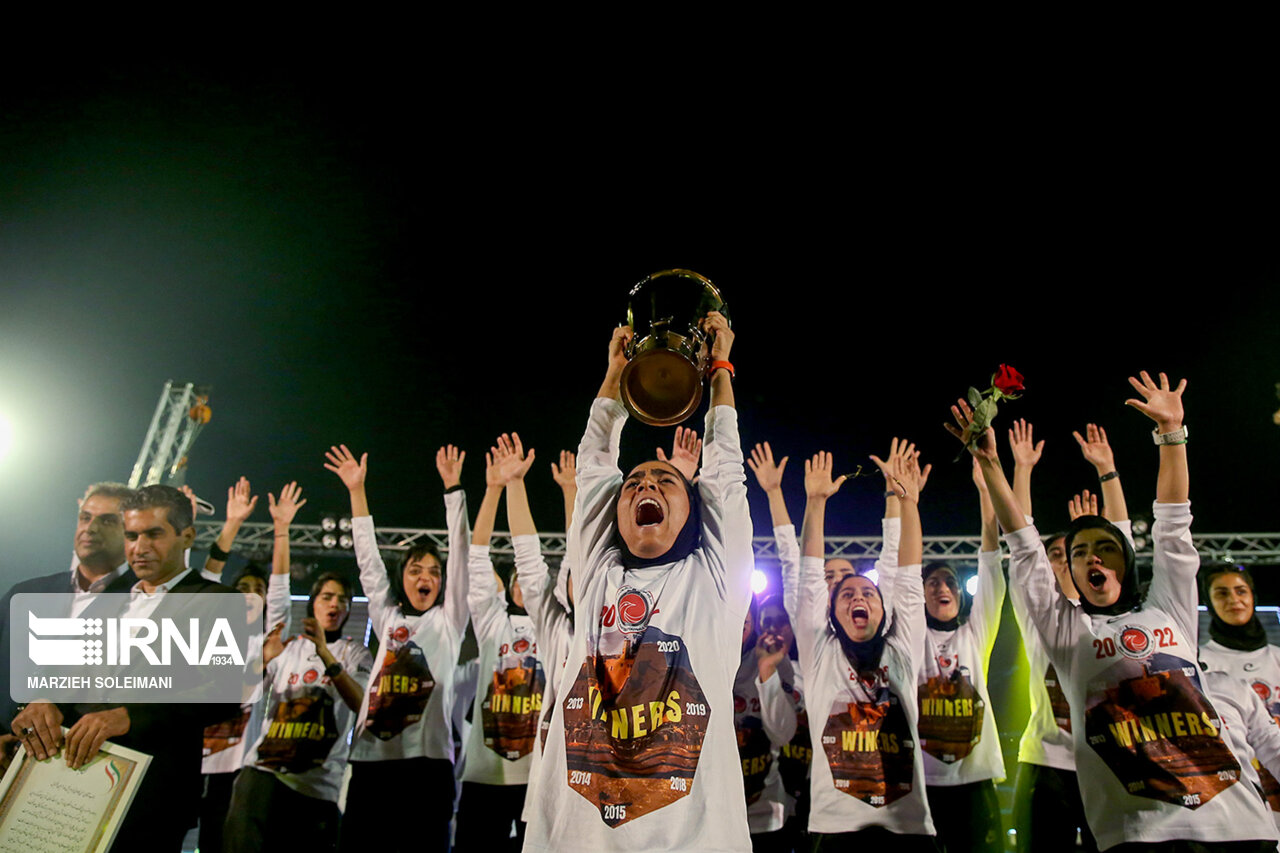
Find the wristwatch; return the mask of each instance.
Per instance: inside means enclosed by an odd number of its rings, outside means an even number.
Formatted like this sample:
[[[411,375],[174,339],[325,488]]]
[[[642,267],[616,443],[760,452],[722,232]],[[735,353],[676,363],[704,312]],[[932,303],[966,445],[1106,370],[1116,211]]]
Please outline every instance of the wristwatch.
[[[1168,433],[1159,433],[1158,428],[1152,431],[1153,442],[1158,446],[1163,445],[1174,445],[1186,443],[1189,432],[1187,426],[1185,425],[1179,429]]]

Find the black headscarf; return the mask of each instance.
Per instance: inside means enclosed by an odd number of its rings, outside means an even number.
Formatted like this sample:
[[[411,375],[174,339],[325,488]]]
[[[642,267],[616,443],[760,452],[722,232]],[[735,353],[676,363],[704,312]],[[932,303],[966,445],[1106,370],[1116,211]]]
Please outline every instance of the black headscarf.
[[[871,580],[862,575],[845,575],[831,591],[828,613],[829,622],[846,656],[859,673],[879,668],[885,642],[883,635],[886,620],[883,613],[879,624],[873,637],[867,641],[858,642],[851,639],[835,617],[835,608],[838,595],[843,585],[852,579],[861,577],[865,580]],[[880,588],[876,585],[878,594]]]
[[[1238,651],[1253,651],[1264,647],[1268,641],[1265,630],[1258,617],[1255,609],[1249,621],[1242,626],[1230,625],[1221,619],[1213,605],[1210,595],[1210,587],[1214,577],[1224,574],[1239,574],[1244,578],[1251,591],[1255,592],[1254,581],[1249,571],[1242,566],[1230,564],[1221,564],[1206,568],[1202,574],[1202,596],[1211,613],[1210,634],[1213,640],[1224,647]]]
[[[620,550],[620,558],[624,567],[628,569],[643,568],[677,562],[687,557],[701,545],[701,503],[698,491],[680,471],[673,466],[669,466],[680,478],[685,487],[689,503],[689,514],[684,525],[670,549],[662,555],[651,558],[638,557],[630,551],[620,533],[615,528],[615,541]],[[622,494],[620,488],[618,495],[619,502]]]
[[[1111,535],[1121,546],[1125,563],[1125,571],[1121,583],[1121,592],[1115,603],[1106,607],[1100,607],[1089,602],[1072,571],[1072,580],[1080,596],[1079,601],[1081,609],[1087,614],[1114,616],[1137,609],[1141,605],[1144,590],[1140,587],[1136,569],[1136,556],[1128,537],[1113,524],[1099,516],[1083,515],[1074,520],[1067,529],[1064,545],[1069,564],[1073,539],[1082,531],[1088,529],[1101,529]]]
[[[925,614],[928,627],[935,630],[946,631],[953,631],[966,622],[972,609],[972,597],[961,583],[958,575],[948,563],[936,562],[925,567],[922,576],[922,583],[927,580],[936,571],[946,571],[955,581],[953,586],[957,593],[959,600],[959,606],[957,616],[949,620],[941,620],[934,617],[926,609]]]

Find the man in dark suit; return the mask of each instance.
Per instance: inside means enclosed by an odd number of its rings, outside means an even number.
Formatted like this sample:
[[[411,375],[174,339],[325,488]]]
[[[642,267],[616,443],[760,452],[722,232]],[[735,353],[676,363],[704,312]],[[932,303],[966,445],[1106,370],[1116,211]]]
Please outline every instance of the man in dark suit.
[[[201,793],[201,764],[204,727],[236,712],[238,704],[88,704],[60,705],[34,701],[15,717],[11,728],[38,760],[54,754],[63,741],[60,726],[70,725],[65,740],[65,761],[75,769],[89,761],[107,740],[153,757],[113,846],[113,850],[179,851],[186,831],[195,824]],[[121,503],[125,555],[137,581],[130,590],[131,599],[123,611],[109,614],[122,617],[173,616],[172,608],[164,606],[167,593],[236,593],[233,589],[205,579],[185,565],[184,552],[196,537],[189,498],[170,486],[146,486]],[[85,615],[107,615],[96,606],[86,610]]]
[[[10,604],[14,595],[22,593],[72,593],[74,597],[73,611],[65,615],[76,616],[101,592],[127,593],[138,579],[130,569],[125,558],[123,520],[120,508],[121,502],[134,494],[134,490],[120,483],[105,482],[90,485],[80,503],[74,542],[75,564],[69,573],[65,570],[20,582],[10,589],[0,601],[0,686],[0,731],[7,731],[18,710],[10,695]]]

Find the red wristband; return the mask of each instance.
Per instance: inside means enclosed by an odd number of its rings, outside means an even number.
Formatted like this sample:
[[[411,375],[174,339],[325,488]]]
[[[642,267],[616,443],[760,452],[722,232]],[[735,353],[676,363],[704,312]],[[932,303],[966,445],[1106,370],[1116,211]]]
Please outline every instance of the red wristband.
[[[730,373],[731,379],[735,376],[734,368],[731,362],[722,360],[711,361],[707,371],[707,376],[710,377],[718,369],[725,369]]]

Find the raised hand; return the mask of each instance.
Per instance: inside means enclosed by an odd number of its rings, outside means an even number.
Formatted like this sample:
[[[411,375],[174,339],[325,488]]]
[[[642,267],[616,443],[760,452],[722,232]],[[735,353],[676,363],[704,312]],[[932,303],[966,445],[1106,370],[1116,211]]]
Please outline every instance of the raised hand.
[[[832,453],[820,451],[810,460],[805,460],[805,489],[807,497],[825,499],[835,494],[847,478],[847,474],[832,480],[833,462]]]
[[[728,361],[734,335],[728,321],[719,311],[709,311],[705,319],[701,321],[704,331],[712,336],[710,354],[712,360],[721,361]]]
[[[563,490],[576,489],[576,458],[574,453],[563,449],[560,453],[559,465],[553,461],[551,467],[553,479]]]
[[[694,429],[677,426],[673,442],[672,453],[670,460],[659,446],[656,450],[657,458],[662,461],[670,463],[682,473],[686,480],[692,480],[697,473],[700,462],[702,447],[702,442]]]
[[[1014,458],[1016,466],[1029,468],[1033,467],[1039,462],[1045,442],[1042,438],[1037,444],[1033,439],[1033,426],[1024,419],[1014,420],[1009,432],[1009,442]]]
[[[499,435],[497,447],[491,448],[493,463],[502,485],[523,479],[534,461],[535,451],[531,447],[526,455],[521,441],[517,433]]]
[[[486,485],[487,489],[494,489],[501,490],[505,484],[502,471],[499,466],[498,460],[499,448],[491,446],[490,451],[486,452],[485,457],[486,466],[485,475]]]
[[[465,451],[460,451],[453,445],[449,444],[438,449],[436,456],[436,467],[446,489],[451,488],[460,484],[460,476],[465,457]]]
[[[1158,387],[1145,370],[1140,373],[1141,380],[1129,376],[1129,382],[1144,399],[1126,399],[1125,404],[1138,410],[1156,422],[1159,433],[1175,432],[1182,427],[1184,414],[1182,402],[1182,396],[1187,384],[1186,378],[1182,379],[1176,388],[1172,389],[1165,373],[1158,373],[1160,381]]]
[[[276,528],[287,528],[292,524],[297,512],[307,501],[301,498],[301,489],[294,480],[283,487],[278,502],[273,493],[268,493],[269,501],[269,512]]]
[[[988,427],[978,441],[969,443],[973,411],[964,399],[960,399],[950,408],[955,424],[944,424],[944,428],[965,445],[967,450],[976,458],[983,458],[998,462],[998,455],[994,430]]]
[[[624,325],[614,329],[608,351],[608,364],[610,372],[619,371],[627,365],[626,349],[634,335],[631,327]]]
[[[249,481],[245,477],[241,476],[236,484],[228,489],[226,516],[228,521],[244,522],[252,513],[259,497],[251,495],[251,489]]]
[[[907,453],[901,453],[891,457],[889,464],[889,487],[894,489],[898,494],[899,498],[913,503],[918,501],[922,485],[921,470],[918,464],[918,453],[914,451]]]
[[[886,484],[891,484],[892,478],[891,474],[894,457],[914,457],[919,473],[919,487],[922,492],[927,480],[932,466],[929,464],[920,469],[918,462],[920,453],[915,447],[914,443],[894,437],[891,441],[890,450],[885,461],[873,454],[869,457],[877,466],[886,480]]]
[[[1115,470],[1114,455],[1110,446],[1104,429],[1091,423],[1086,426],[1086,438],[1082,436],[1077,430],[1072,433],[1079,445],[1084,458],[1094,466],[1100,474],[1105,474]]]
[[[788,654],[789,649],[780,636],[771,632],[760,632],[754,650],[757,661],[758,671],[762,682],[767,681],[775,671],[777,667]]]
[[[367,474],[367,453],[362,454],[359,462],[345,445],[331,447],[325,454],[326,460],[324,467],[338,475],[347,488],[353,491],[363,487]]]
[[[262,654],[262,662],[264,666],[284,651],[287,641],[282,640],[283,623],[279,623],[271,629],[264,639]]]
[[[1084,515],[1090,515],[1095,516],[1099,515],[1097,495],[1091,493],[1086,489],[1074,496],[1068,504],[1069,519],[1073,521]]]
[[[755,475],[759,485],[766,493],[781,488],[782,477],[789,457],[783,457],[780,462],[775,464],[771,448],[767,441],[762,444],[756,444],[747,460],[747,464]]]

